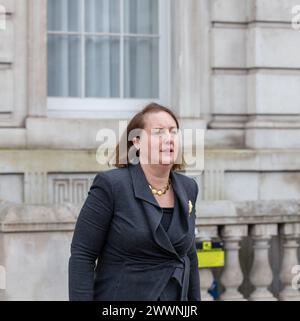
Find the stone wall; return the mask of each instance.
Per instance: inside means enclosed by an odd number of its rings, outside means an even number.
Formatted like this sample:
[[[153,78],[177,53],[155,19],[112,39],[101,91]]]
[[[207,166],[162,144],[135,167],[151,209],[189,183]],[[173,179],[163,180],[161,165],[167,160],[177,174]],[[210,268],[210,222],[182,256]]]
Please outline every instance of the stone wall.
[[[10,202],[0,201],[0,265],[5,268],[6,276],[5,289],[0,290],[1,300],[68,300],[68,259],[70,255],[70,245],[76,218],[75,213],[80,209],[74,209],[73,205],[57,206],[18,205]]]

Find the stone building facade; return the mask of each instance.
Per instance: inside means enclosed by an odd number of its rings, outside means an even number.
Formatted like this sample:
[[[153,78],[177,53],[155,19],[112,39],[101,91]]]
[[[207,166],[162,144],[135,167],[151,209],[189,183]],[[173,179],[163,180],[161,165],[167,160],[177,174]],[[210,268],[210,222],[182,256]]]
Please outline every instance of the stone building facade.
[[[197,179],[199,185],[198,210],[199,238],[205,239],[220,235],[235,249],[229,248],[226,264],[236,272],[236,282],[226,267],[221,281],[229,290],[223,299],[242,298],[237,290],[242,283],[240,268],[235,266],[240,241],[248,235],[259,242],[267,254],[272,236],[282,235],[289,243],[290,250],[276,272],[271,264],[257,252],[254,256],[257,266],[250,277],[252,285],[266,289],[262,297],[267,298],[272,279],[256,276],[271,268],[276,280],[276,274],[287,287],[291,280],[290,267],[297,264],[299,228],[300,170],[300,30],[291,22],[297,18],[297,0],[164,0],[163,18],[164,24],[165,75],[166,95],[160,102],[172,107],[179,117],[183,128],[203,129],[205,133],[204,169],[199,168],[188,174]],[[69,247],[75,220],[95,173],[108,168],[98,165],[95,155],[100,143],[95,139],[100,128],[117,129],[119,119],[128,119],[144,103],[140,101],[122,111],[122,99],[116,108],[106,99],[106,108],[102,109],[87,109],[55,109],[48,95],[47,79],[48,8],[46,0],[0,0],[6,27],[0,29],[0,263],[5,269],[5,289],[0,289],[0,298],[6,300],[67,299],[67,262]],[[202,272],[207,288],[213,274],[207,270]]]

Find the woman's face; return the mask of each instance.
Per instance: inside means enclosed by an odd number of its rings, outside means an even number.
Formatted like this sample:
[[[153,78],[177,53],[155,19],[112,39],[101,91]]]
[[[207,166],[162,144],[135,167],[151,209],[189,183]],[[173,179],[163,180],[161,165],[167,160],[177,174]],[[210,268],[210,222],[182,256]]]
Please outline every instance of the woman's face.
[[[179,150],[179,134],[177,126],[175,121],[171,115],[166,112],[162,111],[161,112],[153,113],[146,114],[144,119],[145,121],[145,127],[143,132],[139,140],[140,156],[140,162],[146,164],[154,164],[173,165],[177,159]]]

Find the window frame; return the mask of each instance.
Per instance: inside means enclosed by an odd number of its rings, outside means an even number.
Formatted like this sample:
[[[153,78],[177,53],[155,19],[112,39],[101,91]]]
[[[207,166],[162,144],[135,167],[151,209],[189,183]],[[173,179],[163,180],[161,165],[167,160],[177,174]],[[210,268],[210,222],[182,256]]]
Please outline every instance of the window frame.
[[[161,96],[157,99],[153,98],[146,99],[132,98],[97,98],[51,97],[47,97],[47,117],[88,118],[98,117],[103,119],[108,118],[130,118],[136,112],[140,110],[143,106],[151,101],[167,105],[170,103],[170,83],[171,53],[170,43],[171,31],[170,21],[171,7],[170,0],[159,0],[159,94]],[[123,52],[120,53],[121,60],[123,60]],[[121,72],[120,77],[122,80],[123,76],[123,72]],[[120,0],[122,4],[124,0]],[[123,64],[121,70],[123,69]]]

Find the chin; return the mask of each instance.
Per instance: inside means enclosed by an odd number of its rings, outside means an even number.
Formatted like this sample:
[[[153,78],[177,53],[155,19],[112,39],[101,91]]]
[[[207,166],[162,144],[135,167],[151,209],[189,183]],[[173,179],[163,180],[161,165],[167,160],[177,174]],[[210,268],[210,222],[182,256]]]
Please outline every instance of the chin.
[[[174,160],[173,159],[165,158],[159,163],[162,165],[168,166],[173,165],[174,165]]]

